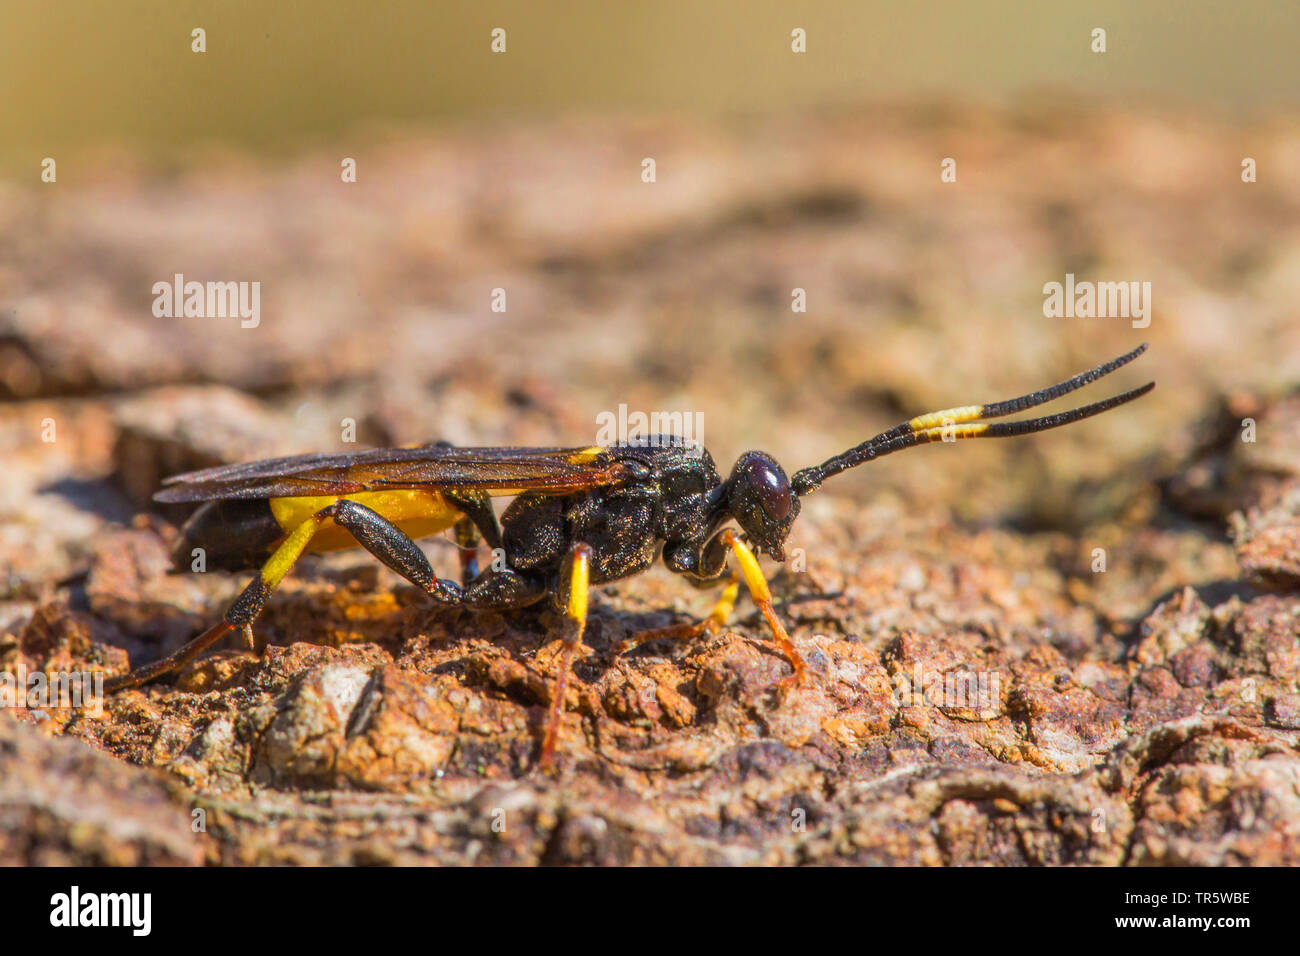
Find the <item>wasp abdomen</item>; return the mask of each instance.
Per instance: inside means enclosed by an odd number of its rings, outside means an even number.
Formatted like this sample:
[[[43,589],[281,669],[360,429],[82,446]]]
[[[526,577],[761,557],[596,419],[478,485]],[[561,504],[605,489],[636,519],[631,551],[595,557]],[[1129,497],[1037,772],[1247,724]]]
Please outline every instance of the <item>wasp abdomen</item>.
[[[284,536],[284,531],[274,516],[269,501],[263,500],[218,500],[205,503],[186,522],[172,553],[174,565],[180,570],[193,570],[199,557],[195,549],[202,550],[203,570],[241,571],[258,567],[268,558],[275,546]]]

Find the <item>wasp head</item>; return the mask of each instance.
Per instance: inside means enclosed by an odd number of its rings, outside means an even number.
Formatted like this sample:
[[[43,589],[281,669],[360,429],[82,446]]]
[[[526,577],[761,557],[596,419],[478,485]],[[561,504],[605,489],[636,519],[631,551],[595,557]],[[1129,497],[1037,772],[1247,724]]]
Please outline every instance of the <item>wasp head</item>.
[[[748,451],[738,459],[726,484],[727,509],[739,524],[754,546],[779,561],[785,561],[784,545],[793,524],[800,511],[800,501],[791,488],[788,478],[779,463],[769,455],[760,451]]]

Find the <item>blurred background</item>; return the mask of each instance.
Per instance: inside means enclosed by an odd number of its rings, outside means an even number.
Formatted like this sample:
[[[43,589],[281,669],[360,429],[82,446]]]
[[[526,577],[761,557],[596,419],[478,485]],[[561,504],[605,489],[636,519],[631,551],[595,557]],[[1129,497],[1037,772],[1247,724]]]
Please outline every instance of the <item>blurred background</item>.
[[[671,2],[653,4],[45,3],[8,0],[0,37],[0,434],[7,459],[0,552],[14,594],[45,589],[83,565],[88,542],[105,522],[130,520],[163,473],[232,459],[444,438],[459,443],[588,444],[600,413],[619,408],[703,413],[704,440],[724,467],[745,447],[766,447],[793,471],[922,410],[1021,395],[1150,340],[1153,349],[1110,390],[1158,379],[1154,395],[1106,418],[1031,440],[918,450],[839,478],[826,493],[856,501],[881,493],[967,521],[1074,530],[1094,522],[1168,515],[1167,485],[1236,421],[1300,383],[1300,135],[1299,6],[1257,3],[952,4]],[[1042,287],[1069,273],[1081,280],[1151,282],[1154,315],[1144,330],[1123,319],[1045,318]],[[153,284],[179,273],[192,280],[260,282],[261,321],[251,330],[228,318],[155,318]],[[1220,537],[1227,508],[1184,487],[1183,511]],[[940,181],[943,159],[956,160],[957,182]],[[505,29],[506,52],[493,54],[491,30]],[[1242,182],[1243,159],[1256,161],[1258,182]],[[793,29],[806,30],[806,53],[791,51]],[[791,311],[793,289],[805,291],[807,312]],[[340,178],[344,160],[356,160],[356,183]],[[646,157],[656,160],[656,182],[641,180]],[[203,28],[206,52],[192,52],[193,29]]]
[[[293,148],[313,139],[329,143],[367,123],[418,124],[562,113],[568,110],[746,112],[922,95],[983,99],[1039,90],[1070,91],[1125,103],[1182,101],[1202,111],[1259,113],[1298,100],[1295,51],[1300,31],[1300,8],[1288,3],[1155,0],[1144,3],[1041,4],[1028,0],[1000,0],[976,5],[947,2],[746,2],[742,0],[607,4],[585,0],[559,5],[523,2],[257,3],[100,3],[6,0],[0,66],[9,93],[0,107],[0,137],[10,169],[21,177],[33,151],[74,149],[108,141],[131,143],[155,154],[210,147]],[[508,56],[493,56],[486,37],[496,26],[508,30]],[[190,54],[189,34],[194,27],[206,28],[210,42],[203,58]],[[807,30],[807,56],[790,56],[790,30]],[[1090,52],[1091,29],[1107,30],[1106,55]]]

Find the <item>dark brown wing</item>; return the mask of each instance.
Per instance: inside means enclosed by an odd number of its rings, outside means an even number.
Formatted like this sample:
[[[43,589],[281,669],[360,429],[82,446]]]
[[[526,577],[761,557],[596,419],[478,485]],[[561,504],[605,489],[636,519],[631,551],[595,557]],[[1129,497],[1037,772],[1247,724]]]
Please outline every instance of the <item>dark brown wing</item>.
[[[500,494],[530,490],[560,494],[610,484],[622,478],[625,468],[602,448],[471,448],[431,445],[412,448],[378,449],[363,452],[328,455],[309,454],[206,469],[167,478],[153,500],[166,503],[193,502],[220,499],[258,499],[349,494],[388,489],[430,488],[481,490]]]

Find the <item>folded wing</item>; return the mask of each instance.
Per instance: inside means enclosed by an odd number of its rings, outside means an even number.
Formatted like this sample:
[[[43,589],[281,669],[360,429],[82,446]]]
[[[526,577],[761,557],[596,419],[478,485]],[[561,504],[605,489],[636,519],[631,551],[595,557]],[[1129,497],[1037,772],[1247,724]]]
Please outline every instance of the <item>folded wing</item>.
[[[471,448],[429,445],[329,455],[308,454],[212,468],[166,478],[153,500],[165,503],[192,502],[222,499],[253,499],[352,494],[366,491],[419,488],[481,490],[497,494],[513,494],[531,490],[561,494],[613,483],[623,476],[623,466],[607,454],[605,448]]]

